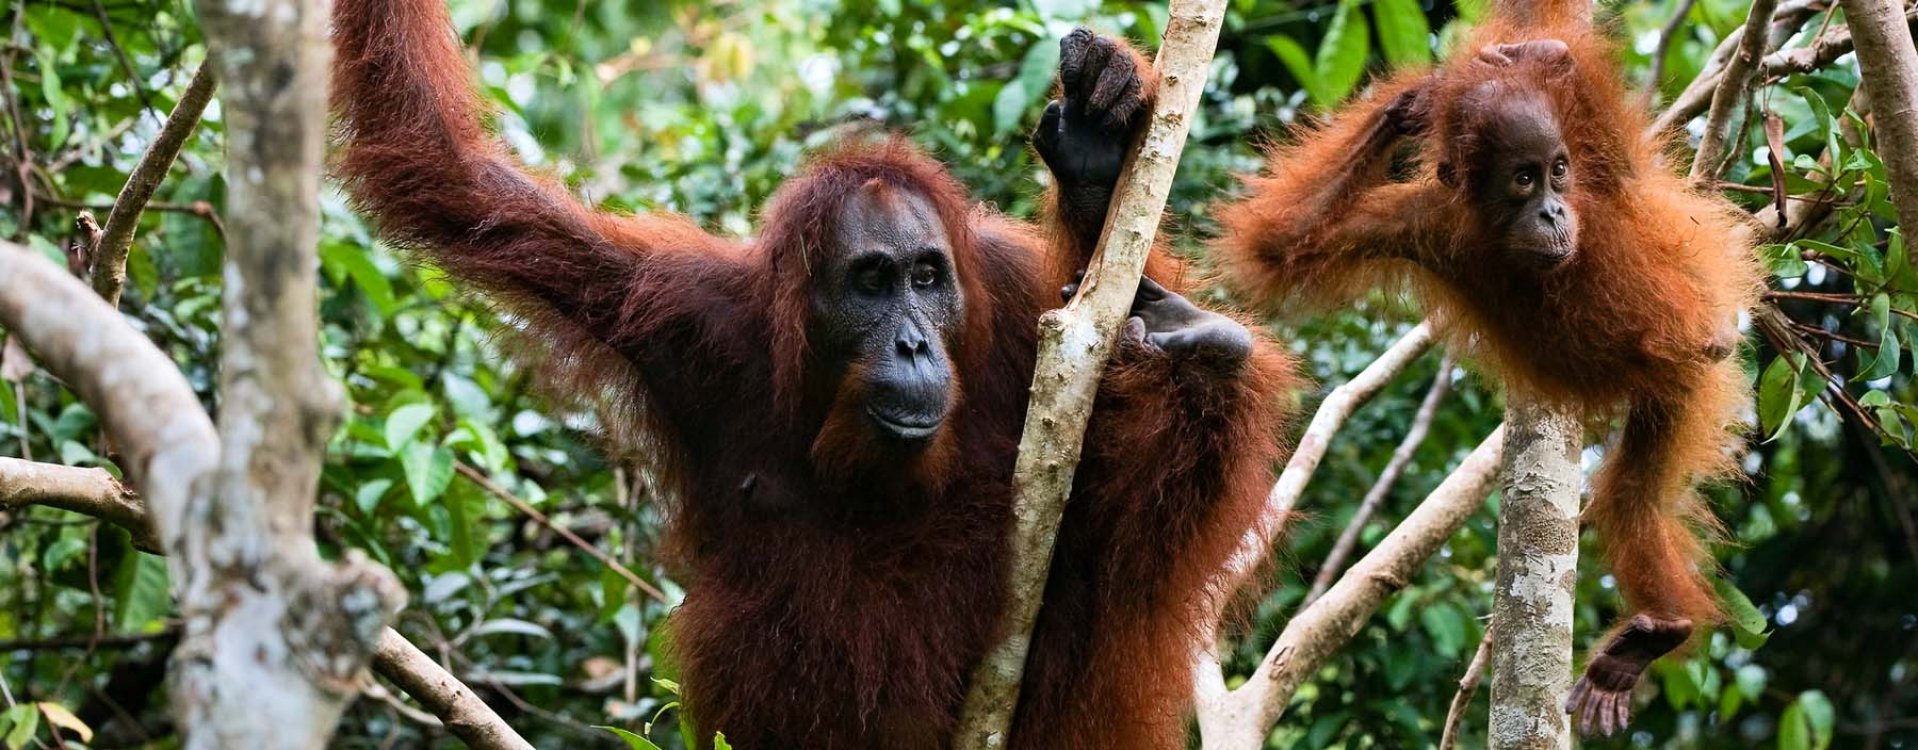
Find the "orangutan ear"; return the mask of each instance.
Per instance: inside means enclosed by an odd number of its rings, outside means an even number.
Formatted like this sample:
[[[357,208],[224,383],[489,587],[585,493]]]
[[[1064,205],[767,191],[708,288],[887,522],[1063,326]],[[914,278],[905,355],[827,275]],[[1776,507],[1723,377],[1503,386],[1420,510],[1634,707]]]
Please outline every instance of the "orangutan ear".
[[[1436,168],[1437,176],[1440,182],[1446,186],[1455,189],[1459,187],[1459,182],[1456,170],[1452,162],[1448,161],[1444,161],[1439,163]]]

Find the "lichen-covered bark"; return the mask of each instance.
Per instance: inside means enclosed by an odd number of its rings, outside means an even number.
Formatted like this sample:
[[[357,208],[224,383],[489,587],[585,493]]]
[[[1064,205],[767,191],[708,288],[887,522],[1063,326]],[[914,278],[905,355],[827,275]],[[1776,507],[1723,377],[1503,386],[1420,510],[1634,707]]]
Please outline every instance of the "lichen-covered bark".
[[[1514,393],[1509,398],[1505,436],[1504,477],[1497,542],[1498,560],[1493,606],[1494,621],[1489,745],[1500,750],[1570,749],[1572,729],[1563,707],[1572,679],[1574,596],[1577,577],[1580,471],[1578,459],[1582,430],[1575,415]]]
[[[318,362],[316,292],[319,184],[324,138],[328,14],[323,0],[203,0],[196,4],[209,45],[209,65],[220,82],[227,140],[228,228],[220,367],[220,460],[212,481],[178,520],[182,548],[170,550],[186,630],[171,673],[175,706],[189,748],[324,748],[343,709],[353,699],[386,621],[404,596],[390,573],[355,556],[335,565],[319,560],[310,537],[316,483],[326,440],[337,424],[341,398]]]
[[[1075,301],[1041,317],[1036,365],[1027,418],[1015,466],[1015,512],[1002,640],[993,646],[972,675],[954,748],[1002,748],[1017,702],[1030,636],[1047,579],[1057,530],[1072,484],[1098,383],[1118,331],[1130,307],[1159,226],[1171,185],[1216,47],[1225,5],[1224,0],[1174,0],[1156,65],[1161,75],[1159,94],[1146,131],[1115,192],[1101,244]]]

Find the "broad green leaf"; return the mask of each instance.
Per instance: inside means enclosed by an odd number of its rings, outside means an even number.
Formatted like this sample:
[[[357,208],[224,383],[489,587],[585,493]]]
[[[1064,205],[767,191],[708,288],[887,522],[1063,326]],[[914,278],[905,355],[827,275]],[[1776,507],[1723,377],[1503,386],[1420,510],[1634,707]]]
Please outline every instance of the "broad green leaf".
[[[1280,60],[1307,93],[1309,99],[1327,109],[1337,101],[1337,97],[1325,91],[1322,79],[1303,46],[1290,37],[1282,34],[1277,34],[1266,37],[1266,45]]]
[[[1743,593],[1729,582],[1722,579],[1714,579],[1713,584],[1739,646],[1749,649],[1756,649],[1768,639],[1767,620]]]
[[[30,744],[38,732],[41,716],[33,704],[21,703],[7,710],[6,715],[11,723],[11,728],[5,735],[4,742],[7,750],[20,750]]]
[[[1363,76],[1370,45],[1368,25],[1364,21],[1359,0],[1341,0],[1315,56],[1314,67],[1321,81],[1324,98],[1317,103],[1329,108],[1346,97],[1356,86]]]
[[[383,433],[387,448],[396,453],[407,447],[414,437],[436,415],[436,409],[431,403],[409,403],[394,409],[386,418]]]
[[[1803,709],[1797,701],[1788,706],[1781,717],[1778,732],[1778,750],[1812,750],[1811,730]]]
[[[1431,61],[1430,26],[1418,0],[1376,0],[1373,7],[1373,15],[1378,34],[1380,49],[1387,62],[1396,68],[1426,64]]]
[[[715,733],[713,750],[732,750],[732,747],[726,739],[724,733]]]
[[[344,241],[325,241],[320,244],[319,251],[322,268],[336,284],[342,284],[349,277],[373,306],[382,315],[390,315],[397,307],[396,296],[390,282],[370,260],[370,249]]]
[[[1797,388],[1800,356],[1794,352],[1774,358],[1761,375],[1758,387],[1758,408],[1761,430],[1768,441],[1777,437],[1785,426],[1802,405],[1800,399],[1801,390]]]
[[[600,729],[610,732],[626,742],[630,750],[661,750],[659,746],[643,736],[621,728],[604,725],[594,725],[594,728]]]
[[[115,601],[114,628],[120,631],[142,631],[151,622],[165,615],[169,610],[170,601],[168,576],[164,559],[144,552],[130,552],[121,561],[115,572],[113,589]]]
[[[378,478],[369,480],[361,484],[354,492],[356,506],[363,514],[372,514],[378,507],[380,502],[395,482],[386,478]]]
[[[411,443],[400,455],[402,466],[416,506],[424,507],[441,496],[447,488],[454,474],[454,457],[450,450],[424,442]]]
[[[1457,608],[1445,603],[1433,603],[1420,610],[1419,617],[1421,624],[1434,641],[1435,649],[1442,655],[1451,656],[1460,653],[1465,643],[1468,626],[1463,615]]]
[[[1835,725],[1835,710],[1829,699],[1819,690],[1808,690],[1800,694],[1796,703],[1802,710],[1802,714],[1809,730],[1812,747],[1816,750],[1824,750],[1832,744]]]

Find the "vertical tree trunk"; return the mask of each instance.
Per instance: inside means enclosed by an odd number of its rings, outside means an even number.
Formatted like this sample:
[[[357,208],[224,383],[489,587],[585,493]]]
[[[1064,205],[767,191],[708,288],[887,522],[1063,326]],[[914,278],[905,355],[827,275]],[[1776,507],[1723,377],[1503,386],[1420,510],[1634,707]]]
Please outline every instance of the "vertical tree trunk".
[[[1172,0],[1156,65],[1161,75],[1161,88],[1146,127],[1117,184],[1100,242],[1078,296],[1064,308],[1041,315],[1033,386],[1014,470],[1014,514],[1005,611],[1000,618],[998,639],[973,671],[953,744],[955,748],[1003,748],[1017,703],[1030,637],[1040,606],[1059,525],[1071,488],[1098,384],[1114,342],[1130,308],[1160,224],[1177,167],[1203,91],[1223,21],[1226,0]]]
[[[1860,68],[1861,88],[1871,97],[1877,152],[1884,160],[1895,207],[1908,241],[1918,229],[1918,56],[1911,29],[1897,0],[1840,0],[1852,33]]]
[[[1574,414],[1515,392],[1508,395],[1504,475],[1497,543],[1497,578],[1494,592],[1491,703],[1488,737],[1490,747],[1500,750],[1559,750],[1571,748],[1571,725],[1562,706],[1571,684],[1572,638],[1577,574],[1581,425]]]
[[[310,537],[316,484],[327,439],[338,423],[341,398],[318,362],[316,307],[318,192],[324,139],[328,14],[323,0],[202,0],[196,4],[209,46],[209,64],[220,82],[227,140],[228,248],[224,272],[219,424],[221,457],[210,482],[201,482],[183,514],[158,520],[169,535],[186,629],[174,661],[174,701],[189,748],[324,748],[344,707],[352,700],[384,626],[403,596],[389,572],[354,556],[336,566],[319,560]]]

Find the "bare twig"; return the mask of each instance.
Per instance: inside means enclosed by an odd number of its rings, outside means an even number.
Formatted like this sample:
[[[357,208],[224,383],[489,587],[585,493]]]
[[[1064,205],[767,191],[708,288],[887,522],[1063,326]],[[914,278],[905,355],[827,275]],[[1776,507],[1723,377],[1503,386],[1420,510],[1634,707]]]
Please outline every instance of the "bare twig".
[[[1456,746],[1460,726],[1480,682],[1493,644],[1492,629],[1488,627],[1466,671],[1459,681],[1459,687],[1450,706],[1437,750],[1450,750]]]
[[[1119,178],[1101,240],[1078,295],[1063,308],[1041,315],[1034,379],[1024,428],[1014,468],[1013,530],[1008,543],[1006,601],[996,641],[973,671],[953,746],[962,750],[1002,746],[1017,703],[1031,630],[1036,619],[1048,574],[1057,530],[1070,492],[1098,383],[1120,327],[1135,296],[1141,274],[1159,228],[1170,188],[1213,58],[1225,8],[1225,0],[1172,0],[1156,65],[1162,84],[1145,130]]]
[[[1405,587],[1413,573],[1482,505],[1495,480],[1505,437],[1503,427],[1489,435],[1387,538],[1367,554],[1320,599],[1289,622],[1252,676],[1238,689],[1227,694],[1202,690],[1198,715],[1205,750],[1256,750],[1301,684],[1354,636],[1387,597]]]
[[[464,684],[401,635],[389,628],[382,633],[372,666],[377,673],[417,700],[440,720],[448,731],[475,750],[531,750],[532,746]]]
[[[1739,111],[1757,71],[1758,60],[1767,52],[1767,34],[1778,0],[1754,0],[1749,10],[1741,43],[1736,53],[1728,59],[1714,92],[1705,130],[1693,161],[1690,178],[1694,185],[1714,185],[1723,170],[1732,118]]]
[[[473,467],[462,462],[456,462],[455,467],[458,472],[494,496],[506,502],[520,512],[532,518],[599,562],[657,601],[664,603],[670,601],[662,591],[601,550],[564,527],[554,524],[548,517],[526,502],[499,486]]]
[[[1356,545],[1359,536],[1372,515],[1387,497],[1427,435],[1439,406],[1449,391],[1455,360],[1448,351],[1442,358],[1438,371],[1405,436],[1364,498],[1321,566],[1308,593],[1300,606],[1307,607],[1321,596],[1332,584]]]
[[[1709,107],[1729,61],[1741,46],[1745,29],[1741,27],[1726,36],[1708,59],[1702,71],[1654,122],[1648,130],[1648,136],[1659,137],[1678,128]],[[1777,4],[1767,35],[1765,50],[1777,49],[1813,15],[1826,7],[1827,0],[1784,0]]]
[[[125,265],[134,234],[144,209],[198,123],[214,91],[215,79],[209,66],[203,65],[195,74],[159,133],[132,173],[116,199],[106,224],[104,234],[93,254],[92,284],[96,292],[116,308],[126,279]]]

